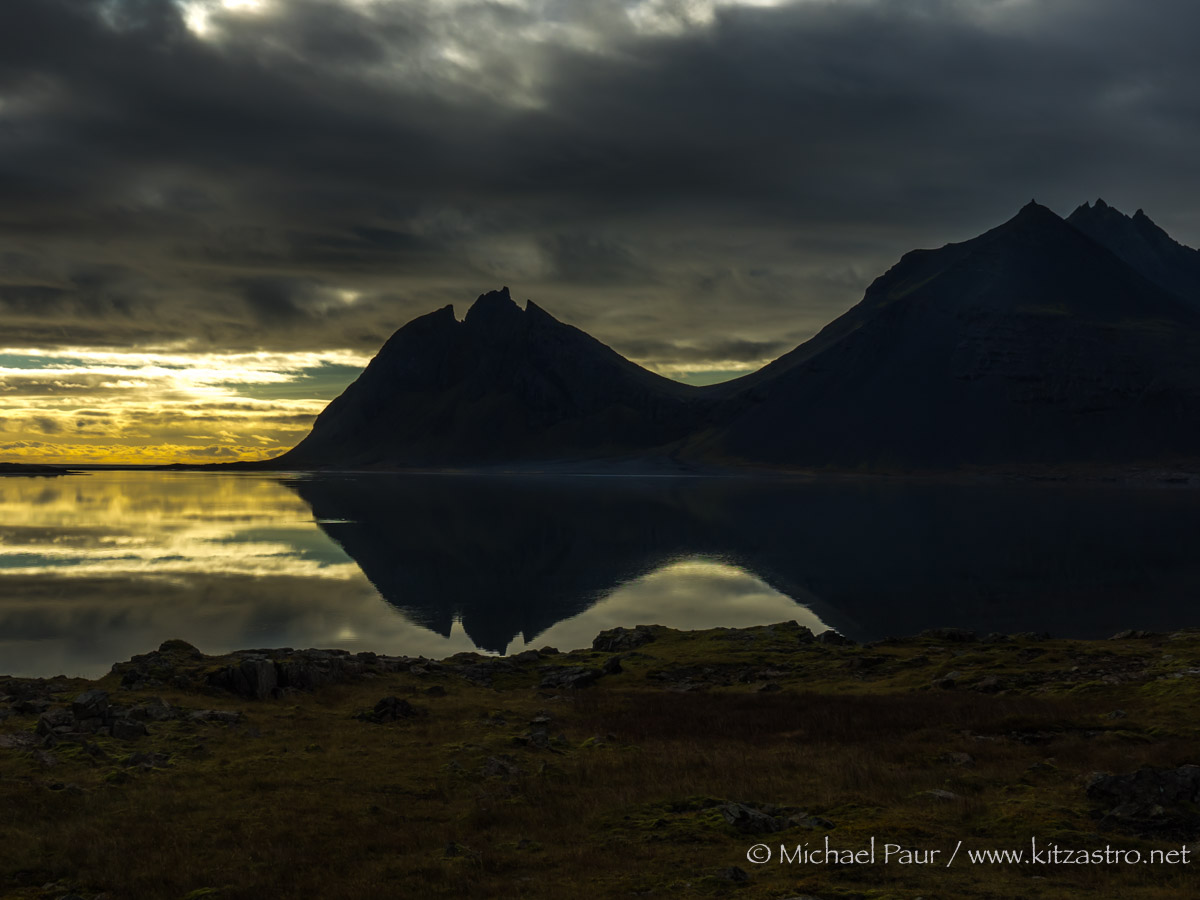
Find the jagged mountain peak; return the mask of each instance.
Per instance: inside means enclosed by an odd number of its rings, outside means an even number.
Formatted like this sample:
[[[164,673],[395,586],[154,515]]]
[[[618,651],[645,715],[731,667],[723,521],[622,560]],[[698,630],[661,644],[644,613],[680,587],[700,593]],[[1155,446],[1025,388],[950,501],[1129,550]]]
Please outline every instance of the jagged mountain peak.
[[[1032,199],[1029,203],[1025,204],[1007,224],[1052,221],[1058,222],[1062,221],[1061,217],[1047,207]]]
[[[1193,454],[1200,445],[1200,263],[1200,254],[1175,242],[1142,212],[1130,218],[1098,197],[1064,218],[1033,200],[1003,224],[967,241],[909,253],[871,284],[862,301],[807,342],[756,373],[709,389],[677,384],[640,368],[582,331],[558,320],[531,301],[520,308],[507,287],[480,294],[460,323],[448,306],[401,327],[357,380],[321,414],[309,436],[274,464],[307,467],[463,467],[536,463],[585,465],[598,460],[725,462],[790,466],[937,466],[981,463],[1151,460]]]
[[[504,286],[498,290],[490,291],[480,295],[468,310],[463,320],[468,326],[501,327],[507,323],[516,323],[520,321],[524,311],[512,300],[508,286]]]
[[[1067,218],[1068,223],[1104,247],[1161,287],[1190,302],[1200,304],[1200,252],[1178,243],[1140,208],[1132,217],[1098,200],[1094,207],[1084,203]]]

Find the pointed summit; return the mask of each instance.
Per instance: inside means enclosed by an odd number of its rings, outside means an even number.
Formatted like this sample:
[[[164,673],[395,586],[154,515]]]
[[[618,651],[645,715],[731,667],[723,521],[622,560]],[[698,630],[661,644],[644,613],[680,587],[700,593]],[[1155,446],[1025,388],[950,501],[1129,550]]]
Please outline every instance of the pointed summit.
[[[469,309],[463,323],[474,326],[495,327],[508,323],[514,323],[520,320],[522,311],[512,299],[508,287],[504,285],[501,289],[488,292],[479,296]]]
[[[911,252],[869,287],[862,301],[812,339],[770,365],[774,378],[753,380],[758,397],[700,445],[717,457],[787,465],[941,466],[973,463],[1113,460],[1179,453],[1200,436],[1200,422],[1193,427],[1180,410],[1200,409],[1199,315],[1043,205],[1031,201],[1011,220],[973,239],[937,249]]]
[[[559,321],[532,303],[523,312],[506,287],[480,295],[459,324],[445,308],[401,327],[354,383],[326,407],[305,439],[276,462],[281,465],[307,467],[438,467],[603,457],[645,450],[678,441],[700,424],[700,408],[689,401],[699,389],[678,384],[635,365],[587,334]]]
[[[734,465],[933,468],[970,464],[1118,462],[1196,459],[1200,449],[1200,253],[1178,244],[1142,213],[1131,218],[1098,199],[1065,219],[1033,200],[1005,223],[967,241],[909,253],[870,285],[861,302],[805,343],[755,374],[705,388],[686,386],[647,371],[531,302],[522,311],[506,287],[480,295],[459,324],[447,307],[400,328],[355,382],[326,407],[303,442],[268,464],[277,468],[416,468],[592,465],[657,462]]]
[[[1200,306],[1200,252],[1177,243],[1140,208],[1132,218],[1099,200],[1093,208],[1085,204],[1076,209],[1067,220],[1074,227],[1106,248],[1153,282],[1194,305]]]
[[[1037,227],[1039,228],[1056,227],[1061,224],[1064,220],[1049,208],[1032,200],[1021,208],[1016,215],[994,231],[1005,229]]]

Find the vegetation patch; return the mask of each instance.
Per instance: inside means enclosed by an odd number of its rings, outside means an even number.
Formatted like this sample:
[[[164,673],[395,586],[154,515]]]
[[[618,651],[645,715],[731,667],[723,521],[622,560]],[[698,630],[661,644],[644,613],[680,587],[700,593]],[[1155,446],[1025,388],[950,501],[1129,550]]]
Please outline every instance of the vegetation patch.
[[[502,659],[466,653],[441,661],[324,651],[260,650],[207,658],[179,640],[125,663],[101,680],[0,678],[0,896],[16,898],[414,896],[437,898],[692,896],[785,897],[1077,897],[1089,893],[1150,900],[1196,894],[1191,851],[1200,829],[1196,709],[1200,645],[1193,632],[1082,642],[938,632],[861,647],[783,623],[759,628],[681,632],[655,626],[607,631],[592,649],[561,653],[548,648]],[[969,854],[1033,850],[1039,847],[1142,855],[1148,862],[973,862]]]

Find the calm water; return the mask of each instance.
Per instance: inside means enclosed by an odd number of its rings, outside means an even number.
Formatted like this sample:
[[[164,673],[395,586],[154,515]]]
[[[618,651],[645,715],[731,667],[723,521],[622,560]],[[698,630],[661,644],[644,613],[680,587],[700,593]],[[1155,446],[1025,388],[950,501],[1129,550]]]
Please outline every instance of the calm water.
[[[392,476],[314,477],[180,473],[104,473],[54,479],[0,478],[0,673],[101,675],[114,662],[179,636],[212,653],[247,647],[316,646],[442,656],[465,649],[512,653],[531,646],[580,647],[607,626],[654,622],[679,627],[741,626],[794,619],[816,630],[831,626],[862,641],[944,625],[1010,632],[1037,630],[1065,636],[1105,636],[1126,627],[1167,629],[1200,624],[1194,601],[1200,594],[1200,494],[1186,490],[1030,488],[787,482],[735,479],[497,478]]]

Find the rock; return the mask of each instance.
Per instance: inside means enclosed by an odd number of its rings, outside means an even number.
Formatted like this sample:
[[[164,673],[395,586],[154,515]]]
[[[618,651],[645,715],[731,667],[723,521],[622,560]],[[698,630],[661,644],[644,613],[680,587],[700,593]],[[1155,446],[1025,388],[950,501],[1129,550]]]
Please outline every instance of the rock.
[[[197,710],[188,714],[186,721],[200,723],[212,723],[228,725],[234,725],[242,719],[242,712],[235,710]]]
[[[162,643],[158,649],[158,653],[169,654],[178,654],[193,659],[203,659],[203,653],[194,646],[187,642],[179,639],[171,639]]]
[[[623,670],[621,664],[621,658],[617,655],[607,660],[602,667],[602,674],[607,675],[620,674]]]
[[[829,629],[815,636],[815,642],[829,646],[851,646],[856,642],[836,631]]]
[[[481,772],[486,777],[498,777],[506,779],[523,773],[511,756],[503,755],[489,757],[485,760]]]
[[[757,690],[759,692],[777,692],[782,690],[782,686],[775,682],[768,682],[761,685]]]
[[[991,632],[981,639],[982,643],[992,644],[997,643],[1006,643],[1011,641],[1011,638],[1006,634],[995,632]]]
[[[539,688],[577,689],[593,685],[603,674],[603,670],[573,666],[550,666],[542,668],[543,675]]]
[[[106,719],[108,712],[108,691],[93,690],[83,692],[71,702],[71,714],[77,719]]]
[[[947,627],[930,629],[921,632],[918,637],[944,642],[960,643],[977,641],[978,637],[975,632],[967,629]]]
[[[773,624],[765,627],[765,631],[773,634],[779,632],[789,633],[795,636],[798,642],[803,643],[811,642],[814,638],[813,632],[806,626],[802,626],[794,620],[787,621]]]
[[[41,743],[36,735],[26,732],[18,732],[11,734],[0,734],[0,749],[6,749],[27,750],[37,746]]]
[[[423,692],[428,696],[435,697],[441,697],[446,696],[446,690],[440,685],[432,685]]]
[[[49,709],[51,705],[49,700],[42,698],[35,698],[31,699],[23,699],[11,704],[11,709],[17,713],[22,714],[30,714],[39,715]]]
[[[1129,629],[1118,632],[1110,637],[1109,640],[1118,640],[1145,639],[1158,637],[1162,636],[1157,633],[1149,631]]]
[[[947,790],[937,789],[923,791],[923,795],[942,801],[954,801],[960,799],[960,795]]]
[[[1191,837],[1200,825],[1200,814],[1196,811],[1200,802],[1200,766],[1185,765],[1174,769],[1143,767],[1132,773],[1121,775],[1098,773],[1092,775],[1086,786],[1086,796],[1101,807],[1104,821],[1144,834]]]
[[[426,714],[425,710],[415,706],[405,699],[392,696],[383,698],[377,702],[370,713],[362,713],[355,717],[378,724],[388,723],[410,718],[414,718]]]
[[[635,649],[656,640],[656,636],[652,630],[651,626],[639,625],[631,629],[619,627],[603,631],[593,640],[592,649],[596,651],[607,652],[621,652]]]
[[[236,665],[230,665],[210,674],[207,679],[209,685],[242,696],[262,700],[270,697],[279,685],[279,679],[275,663],[268,659],[244,659]]]
[[[728,823],[740,832],[746,834],[762,834],[775,833],[783,830],[786,826],[782,817],[772,816],[745,804],[730,802],[720,806],[716,809]]]
[[[176,714],[172,707],[164,701],[158,698],[152,698],[144,703],[130,708],[127,714],[128,718],[140,721],[162,721],[174,718]]]
[[[36,733],[43,736],[70,732],[74,730],[75,719],[71,711],[65,708],[52,708],[43,713],[38,720],[36,728]]]
[[[987,676],[970,686],[973,690],[985,693],[994,693],[1004,689],[1003,683],[995,676]]]

